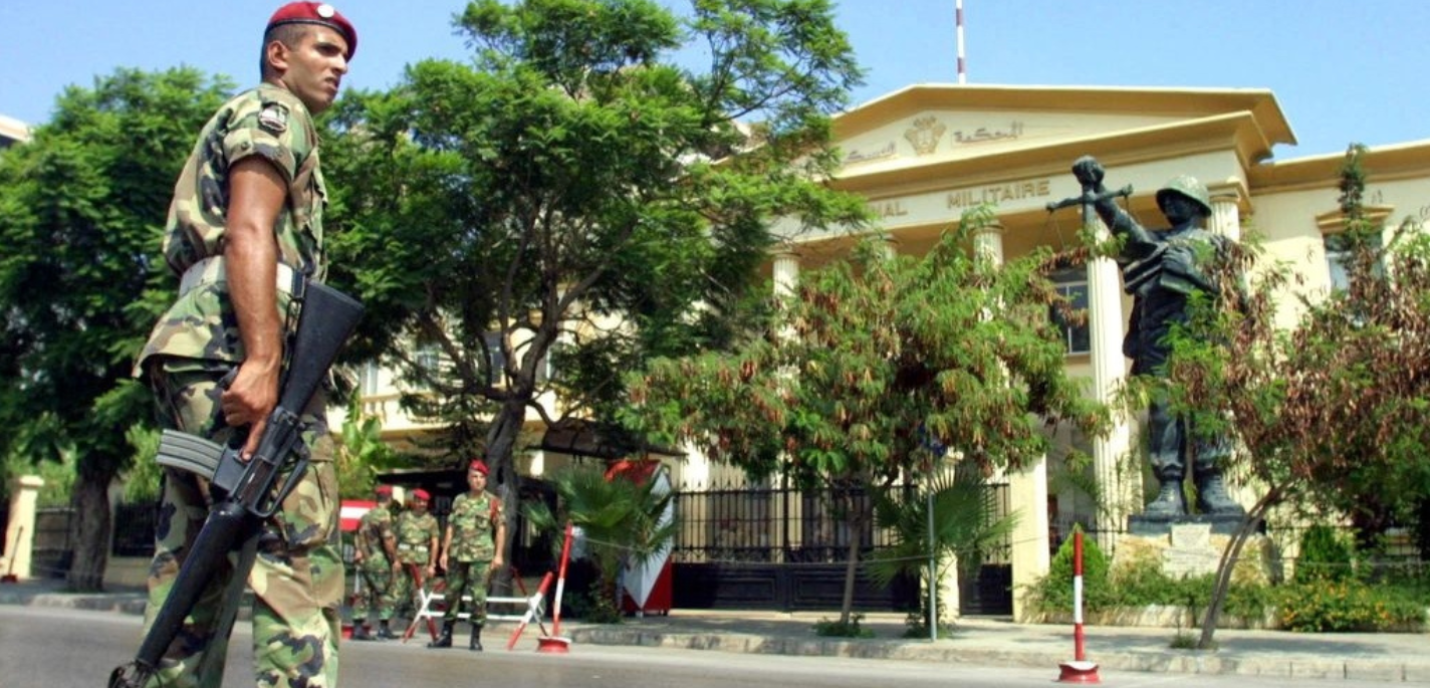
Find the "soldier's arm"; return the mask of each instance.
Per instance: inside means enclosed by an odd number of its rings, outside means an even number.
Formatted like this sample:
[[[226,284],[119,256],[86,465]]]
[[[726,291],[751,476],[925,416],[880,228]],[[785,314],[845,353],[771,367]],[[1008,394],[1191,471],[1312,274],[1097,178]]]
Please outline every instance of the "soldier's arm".
[[[431,569],[435,569],[438,560],[439,544],[437,530],[435,526],[430,530],[429,543],[429,560],[427,566]]]
[[[503,554],[506,536],[506,528],[501,501],[497,499],[494,517],[495,525],[495,534],[494,539],[495,549],[495,553],[493,561],[493,568],[500,568],[503,564]]]
[[[230,169],[229,190],[230,198],[224,236],[224,259],[227,285],[244,351],[244,359],[232,384],[221,396],[221,407],[230,426],[252,425],[244,452],[249,455],[256,447],[269,414],[276,404],[283,347],[280,319],[277,306],[276,279],[278,252],[273,227],[286,201],[287,187],[278,169],[267,159],[251,157],[239,161]]]
[[[396,542],[396,536],[390,524],[384,523],[382,529],[382,546],[389,560],[395,568],[398,564]]]

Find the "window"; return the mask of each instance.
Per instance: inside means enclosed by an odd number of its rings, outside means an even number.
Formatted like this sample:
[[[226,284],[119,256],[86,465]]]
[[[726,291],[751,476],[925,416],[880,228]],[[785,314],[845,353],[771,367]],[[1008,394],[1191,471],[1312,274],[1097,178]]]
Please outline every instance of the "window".
[[[488,352],[490,365],[491,379],[493,383],[499,386],[503,386],[505,382],[505,373],[506,359],[502,348],[502,332],[488,332],[484,337]]]
[[[1056,306],[1050,309],[1050,316],[1054,322],[1062,331],[1067,355],[1090,353],[1090,334],[1088,322],[1085,317],[1077,318],[1080,322],[1073,322],[1064,315],[1064,310]],[[1068,270],[1052,276],[1057,290],[1067,301],[1067,306],[1076,311],[1085,313],[1088,307],[1088,287],[1085,274],[1081,271]]]
[[[377,394],[379,387],[379,376],[380,370],[379,365],[375,362],[371,361],[364,364],[361,370],[360,377],[360,388],[362,396],[372,396]]]
[[[1323,235],[1323,241],[1330,281],[1331,291],[1344,291],[1350,288],[1349,275],[1351,267],[1350,262],[1353,258],[1353,250],[1346,234],[1342,233]],[[1377,233],[1370,238],[1371,246],[1377,248],[1381,247],[1381,235]],[[1378,257],[1375,269],[1376,274],[1381,274],[1382,266]]]

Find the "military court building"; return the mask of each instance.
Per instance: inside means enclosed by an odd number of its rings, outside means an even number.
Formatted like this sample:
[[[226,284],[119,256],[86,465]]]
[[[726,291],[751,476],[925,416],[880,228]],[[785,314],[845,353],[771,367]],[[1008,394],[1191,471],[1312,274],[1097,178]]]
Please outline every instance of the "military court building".
[[[1208,228],[1235,240],[1253,232],[1263,240],[1268,259],[1286,261],[1305,278],[1305,289],[1325,291],[1344,276],[1332,237],[1345,227],[1338,205],[1338,171],[1345,154],[1273,160],[1273,145],[1295,145],[1292,128],[1273,94],[1268,90],[915,85],[872,101],[837,117],[834,129],[845,163],[833,186],[865,196],[887,231],[892,250],[900,254],[924,255],[964,211],[984,203],[994,205],[998,221],[974,237],[974,248],[1004,261],[1042,247],[1073,248],[1083,217],[1076,206],[1050,214],[1047,204],[1081,194],[1070,167],[1079,156],[1093,154],[1107,169],[1105,185],[1111,190],[1130,184],[1135,192],[1124,202],[1130,214],[1149,229],[1167,226],[1153,195],[1176,175],[1192,174],[1209,188],[1214,213]],[[1127,453],[1138,436],[1135,418],[1123,419],[1106,439],[1086,442],[1103,494],[1114,496],[1112,508],[1097,516],[1086,496],[1050,490],[1050,477],[1062,469],[1056,453],[1022,473],[1008,476],[1008,507],[1020,515],[1011,556],[1014,589],[1047,572],[1052,533],[1067,533],[1074,520],[1099,531],[1124,531],[1128,512],[1141,512],[1142,475],[1125,471]],[[1089,381],[1088,389],[1105,399],[1131,368],[1120,349],[1132,305],[1114,261],[1105,259],[1055,276],[1061,290],[1089,312],[1086,327],[1066,328],[1068,372]],[[1387,228],[1422,225],[1430,213],[1430,140],[1371,149],[1362,160],[1368,174],[1367,213]],[[774,254],[770,267],[775,289],[788,288],[800,275],[847,253],[853,238],[835,233],[797,236]],[[1084,440],[1064,435],[1057,440],[1063,445]],[[1357,135],[1348,122],[1347,144]]]
[[[1343,153],[1280,160],[1273,158],[1273,146],[1294,147],[1293,129],[1272,92],[1266,90],[939,85],[912,85],[837,116],[834,131],[845,162],[833,185],[867,197],[898,254],[923,255],[967,209],[987,202],[996,208],[997,223],[974,237],[976,248],[1000,259],[1011,259],[1040,247],[1072,248],[1083,220],[1075,207],[1050,214],[1046,204],[1081,193],[1070,167],[1080,155],[1095,155],[1107,169],[1107,188],[1134,187],[1125,207],[1149,229],[1166,226],[1153,198],[1156,190],[1178,175],[1192,174],[1210,189],[1214,213],[1209,228],[1235,239],[1256,231],[1271,258],[1288,262],[1304,275],[1306,289],[1326,291],[1338,274],[1338,253],[1327,250],[1327,239],[1343,229],[1336,186]],[[1141,510],[1143,476],[1120,468],[1138,436],[1136,417],[1124,419],[1108,437],[1095,442],[1061,433],[1054,453],[1022,472],[1006,476],[1005,507],[1020,516],[1007,561],[1012,578],[1000,587],[1007,596],[1046,573],[1053,545],[1076,522],[1111,535],[1126,528],[1126,515]],[[1086,326],[1067,330],[1067,370],[1089,382],[1088,390],[1105,398],[1131,368],[1120,349],[1131,307],[1115,263],[1103,260],[1055,276],[1062,290],[1089,313]],[[1369,176],[1367,202],[1370,216],[1392,228],[1408,217],[1422,223],[1430,211],[1430,140],[1370,149],[1363,162]],[[788,290],[802,271],[815,270],[847,254],[857,238],[837,232],[796,234],[772,253],[766,269],[775,290]],[[365,411],[383,418],[384,436],[395,441],[424,429],[402,416],[389,372],[369,369],[362,384]],[[1076,442],[1093,455],[1096,478],[1115,508],[1100,513],[1060,477],[1065,449]],[[741,478],[691,452],[683,459],[666,459],[676,485],[713,485]],[[572,460],[548,448],[517,458],[517,471],[535,478]],[[808,515],[771,508],[768,539],[776,540],[784,519]],[[1346,123],[1347,144],[1358,134]],[[1016,616],[1021,601],[1008,599]]]

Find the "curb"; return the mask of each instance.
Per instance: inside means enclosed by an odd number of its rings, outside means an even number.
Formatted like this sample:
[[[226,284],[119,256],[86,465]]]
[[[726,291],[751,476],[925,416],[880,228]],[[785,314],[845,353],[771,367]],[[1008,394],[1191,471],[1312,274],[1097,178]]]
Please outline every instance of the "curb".
[[[960,646],[956,640],[930,644],[922,641],[805,639],[772,637],[735,633],[686,633],[595,627],[573,629],[569,634],[575,644],[652,647],[754,654],[900,660],[989,667],[1046,668],[1051,674],[1066,657],[1061,654],[1039,650],[1018,650]],[[1238,657],[1188,651],[1168,650],[1164,652],[1122,652],[1100,653],[1095,659],[1101,669],[1132,672],[1254,676],[1274,678],[1308,678],[1395,682],[1430,682],[1430,662],[1367,659],[1329,660],[1313,657]]]

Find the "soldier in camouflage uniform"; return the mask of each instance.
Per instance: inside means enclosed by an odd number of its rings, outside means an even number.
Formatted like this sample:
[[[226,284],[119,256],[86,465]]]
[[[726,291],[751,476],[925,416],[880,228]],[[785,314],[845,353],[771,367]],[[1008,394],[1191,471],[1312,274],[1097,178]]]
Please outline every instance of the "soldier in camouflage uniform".
[[[180,277],[179,298],[159,320],[136,364],[136,376],[146,376],[156,395],[160,425],[226,443],[236,428],[250,427],[245,451],[251,453],[276,402],[285,335],[296,321],[288,306],[298,276],[321,282],[325,273],[322,214],[327,197],[319,165],[318,136],[312,117],[332,104],[357,42],[354,28],[330,6],[303,2],[285,5],[270,18],[263,40],[262,84],[231,99],[204,126],[177,182],[167,222],[163,250],[170,269]],[[175,688],[220,686],[230,631],[245,580],[236,573],[252,567],[247,580],[254,592],[253,631],[256,685],[332,688],[337,682],[343,567],[338,548],[338,490],[325,414],[326,394],[318,393],[302,415],[312,464],[277,512],[207,588],[164,657],[152,684]],[[161,607],[208,512],[208,483],[191,473],[166,468],[149,583],[146,630]],[[219,381],[236,369],[225,387]]]
[[[438,550],[438,521],[428,510],[430,495],[426,490],[417,489],[404,512],[396,519],[397,554],[402,570],[396,578],[396,586],[393,594],[398,605],[413,605],[414,613],[421,608],[417,593],[422,591],[435,574]]]
[[[488,468],[481,459],[471,461],[467,474],[470,492],[457,496],[448,517],[440,563],[446,571],[447,582],[444,596],[447,604],[441,635],[428,646],[441,649],[451,647],[453,628],[459,617],[463,596],[469,589],[472,600],[468,616],[472,627],[469,649],[481,652],[480,634],[487,615],[487,586],[489,576],[502,566],[502,552],[505,539],[505,528],[500,498],[486,492]]]
[[[376,488],[376,506],[363,515],[357,530],[354,561],[366,586],[354,606],[353,640],[396,638],[389,627],[396,606],[395,579],[401,574],[393,518],[390,507],[392,502],[392,486],[383,485]],[[375,636],[369,634],[367,622],[370,607],[376,608],[379,620],[379,629]]]

